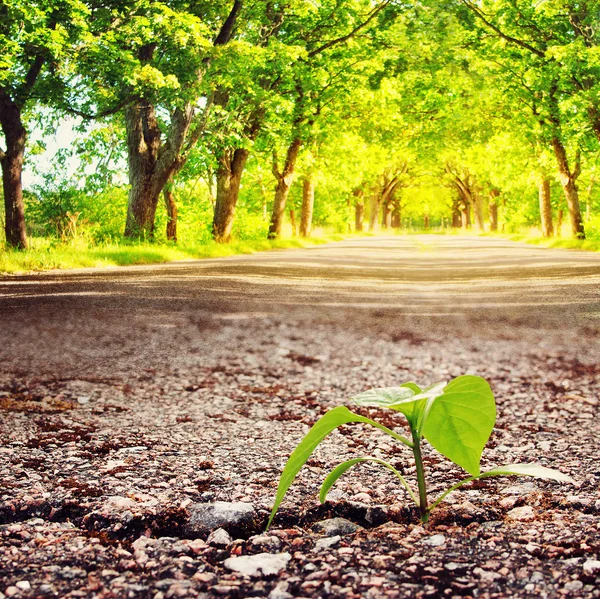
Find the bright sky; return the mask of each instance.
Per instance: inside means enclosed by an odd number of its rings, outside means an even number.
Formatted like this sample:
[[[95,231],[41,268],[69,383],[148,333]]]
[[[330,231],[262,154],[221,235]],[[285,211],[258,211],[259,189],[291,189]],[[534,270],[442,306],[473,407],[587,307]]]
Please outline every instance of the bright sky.
[[[77,133],[73,130],[78,121],[73,118],[64,118],[58,128],[55,135],[43,135],[43,133],[34,129],[29,133],[29,140],[30,144],[44,140],[46,147],[46,151],[38,155],[27,154],[23,172],[23,184],[26,189],[30,189],[34,185],[43,183],[42,174],[50,172],[55,166],[54,157],[60,149],[67,148],[72,145],[77,137]],[[63,175],[66,180],[76,169],[78,165],[78,161],[75,157],[68,161],[66,171]]]

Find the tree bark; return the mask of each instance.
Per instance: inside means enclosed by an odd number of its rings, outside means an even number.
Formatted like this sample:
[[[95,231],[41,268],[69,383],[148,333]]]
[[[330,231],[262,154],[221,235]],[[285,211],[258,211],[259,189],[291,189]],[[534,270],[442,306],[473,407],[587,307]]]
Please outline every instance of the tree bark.
[[[558,210],[557,215],[557,228],[556,226],[557,234],[558,236],[562,236],[561,235],[564,213],[563,209],[562,208]]]
[[[488,206],[489,210],[490,228],[491,232],[496,232],[498,229],[498,208],[497,199],[500,193],[498,189],[492,189],[490,192],[490,197]]]
[[[160,193],[165,185],[157,185],[156,172],[158,153],[161,143],[161,133],[153,105],[143,101],[129,107],[125,111],[127,139],[130,189],[125,233],[125,237],[153,239],[155,216]]]
[[[295,211],[294,209],[290,209],[289,212],[290,219],[290,223],[292,228],[292,236],[294,237],[298,236],[298,229],[296,220]]]
[[[217,172],[217,192],[212,229],[213,239],[218,243],[230,243],[231,235],[242,176],[250,151],[242,147],[234,150],[227,149],[219,160],[219,166]]]
[[[370,204],[369,227],[369,231],[372,232],[379,228],[379,214],[381,207],[381,195],[378,191],[374,191],[371,197]]]
[[[576,181],[580,173],[580,161],[578,156],[576,160],[576,168],[571,172],[565,148],[561,140],[555,135],[552,140],[552,145],[558,166],[560,180],[568,207],[571,229],[573,237],[580,239],[585,239],[585,233],[583,221],[580,208],[579,196]]]
[[[387,229],[391,228],[392,224],[392,211],[391,198],[389,198],[383,203],[382,222],[382,228]]]
[[[310,176],[308,176],[304,179],[303,186],[303,196],[300,231],[300,236],[306,238],[310,237],[311,233],[314,206],[315,188],[314,182]]]
[[[552,217],[550,181],[547,176],[541,176],[539,183],[539,197],[540,217],[543,237],[549,238],[554,236],[554,231]]]
[[[455,197],[452,207],[452,228],[461,228],[462,224],[462,215],[461,210],[462,198],[462,194],[458,193]]]
[[[392,213],[391,226],[395,229],[401,229],[401,211],[400,200],[397,199],[394,206]]]
[[[290,189],[294,179],[294,172],[296,164],[303,141],[299,138],[295,138],[288,148],[285,163],[282,171],[279,171],[276,158],[274,158],[273,173],[277,180],[277,184],[276,188],[273,208],[268,236],[269,239],[274,239],[281,236],[285,209]]]
[[[177,223],[178,211],[173,189],[173,182],[169,181],[165,187],[163,193],[167,214],[166,234],[167,240],[177,242]]]
[[[28,244],[25,222],[25,217],[22,182],[22,174],[26,142],[26,131],[22,122],[21,109],[0,89],[0,122],[5,139],[6,149],[0,152],[0,160],[3,178],[3,189],[5,208],[5,234],[7,244],[13,248],[26,249]]]
[[[364,228],[364,191],[361,187],[352,192],[356,199],[355,202],[355,232],[363,232]]]
[[[473,209],[475,221],[478,231],[485,232],[485,224],[483,210],[483,200],[480,193],[477,191],[475,191],[473,201]]]
[[[428,230],[430,227],[430,216],[429,214],[425,214],[423,218],[424,225],[424,229]]]

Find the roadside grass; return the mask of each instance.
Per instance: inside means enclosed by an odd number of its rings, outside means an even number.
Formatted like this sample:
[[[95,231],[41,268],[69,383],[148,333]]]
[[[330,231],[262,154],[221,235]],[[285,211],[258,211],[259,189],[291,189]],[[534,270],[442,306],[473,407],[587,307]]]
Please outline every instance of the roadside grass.
[[[47,239],[35,238],[31,241],[31,246],[27,251],[7,250],[0,250],[0,273],[18,273],[60,269],[71,269],[93,267],[105,267],[129,265],[143,265],[204,258],[218,258],[242,254],[250,254],[263,251],[309,247],[356,237],[356,235],[325,234],[305,239],[295,238],[272,240],[235,241],[229,244],[218,244],[213,242],[206,244],[172,244],[120,242],[97,246],[90,246],[81,240],[64,243],[53,243]]]
[[[125,241],[93,246],[82,240],[61,243],[42,238],[33,238],[28,251],[0,250],[0,272],[5,274],[94,267],[101,268],[116,266],[157,264],[175,261],[225,257],[274,250],[310,247],[347,239],[383,235],[389,235],[392,231],[381,231],[376,233],[342,234],[331,234],[322,232],[308,239],[294,237],[275,240],[259,240],[235,241],[229,244],[218,244],[213,242],[201,244],[143,243]],[[515,234],[468,231],[452,229],[432,229],[428,230],[403,230],[393,232],[398,235],[475,235],[501,238],[545,247],[600,252],[600,239],[579,240],[560,237],[550,238],[541,237],[534,231]]]
[[[549,248],[557,248],[600,252],[600,239],[591,239],[581,240],[565,238],[546,238],[539,236],[534,236],[522,234],[515,235],[501,235],[502,237],[507,238],[513,241],[518,241],[525,242],[529,244],[541,246]]]

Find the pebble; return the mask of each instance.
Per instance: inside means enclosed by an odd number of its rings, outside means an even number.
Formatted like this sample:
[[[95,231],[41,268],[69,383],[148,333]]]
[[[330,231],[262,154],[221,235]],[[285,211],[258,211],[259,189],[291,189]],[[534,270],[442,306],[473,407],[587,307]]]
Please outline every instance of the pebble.
[[[488,583],[492,583],[499,579],[503,578],[502,575],[496,572],[483,570],[482,568],[476,568],[472,571],[474,575],[484,582]]]
[[[254,546],[258,547],[262,547],[269,550],[270,552],[274,552],[280,549],[281,545],[281,540],[277,537],[273,535],[257,535],[250,537],[249,542]]]
[[[215,530],[208,536],[207,543],[214,546],[227,546],[232,542],[232,538],[228,532],[222,528],[219,528]]]
[[[192,504],[188,509],[190,514],[190,518],[186,527],[188,533],[205,533],[213,530],[219,528],[231,527],[249,523],[253,520],[256,514],[253,504],[242,502],[229,502],[217,501],[209,503]]]
[[[341,541],[341,535],[336,535],[331,537],[327,537],[317,540],[315,545],[315,549],[320,550],[327,549],[336,545]]]
[[[288,592],[289,586],[288,582],[284,581],[280,581],[270,593],[268,597],[271,599],[290,599],[294,596]]]
[[[16,582],[15,586],[21,590],[24,591],[29,591],[31,588],[29,581],[24,580]]]
[[[264,553],[253,555],[230,557],[224,561],[224,566],[230,570],[249,576],[254,577],[273,575],[278,573],[286,567],[291,558],[290,554],[286,552],[285,553],[275,554]]]
[[[438,547],[443,546],[446,542],[446,537],[442,534],[436,534],[429,537],[421,539],[419,542],[422,544],[427,545],[433,547]]]
[[[572,591],[578,591],[582,589],[584,585],[582,584],[584,583],[579,580],[574,580],[576,581],[571,581],[565,584],[564,588],[567,590]]]
[[[530,506],[523,506],[514,508],[508,512],[507,516],[511,519],[517,521],[530,521],[534,519],[535,514],[533,508]]]
[[[591,574],[595,574],[599,572],[600,572],[600,560],[588,559],[588,560],[584,562],[583,567],[584,572]]]
[[[352,534],[359,530],[361,527],[353,522],[344,518],[331,518],[315,523],[312,527],[312,531],[328,536],[345,535]]]

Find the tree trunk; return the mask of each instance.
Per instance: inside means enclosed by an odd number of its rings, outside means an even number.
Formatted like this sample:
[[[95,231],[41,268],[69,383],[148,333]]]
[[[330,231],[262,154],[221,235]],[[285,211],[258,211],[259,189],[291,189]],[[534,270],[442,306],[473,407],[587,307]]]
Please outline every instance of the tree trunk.
[[[0,160],[3,178],[3,189],[5,208],[5,234],[7,244],[13,248],[26,249],[28,244],[25,221],[22,180],[22,173],[26,141],[26,132],[21,119],[21,109],[3,93],[0,96],[0,122],[5,139],[6,151],[0,151]]]
[[[312,177],[308,176],[304,179],[303,186],[303,196],[300,231],[300,236],[306,238],[310,237],[311,233],[314,204],[315,190],[315,186]]]
[[[355,232],[363,232],[364,228],[364,201],[360,200],[362,201],[356,203],[355,208]]]
[[[381,195],[378,191],[374,191],[371,197],[370,208],[369,227],[369,231],[372,232],[378,229],[379,225],[379,214],[381,207]]]
[[[289,213],[290,217],[290,222],[292,229],[292,236],[295,237],[298,235],[298,229],[296,220],[295,215],[295,211],[294,209],[290,209]]]
[[[553,237],[554,234],[552,216],[550,181],[547,176],[541,176],[539,184],[539,197],[540,217],[543,237]]]
[[[242,176],[250,151],[242,147],[234,150],[227,149],[219,160],[219,166],[217,172],[217,192],[212,229],[213,239],[218,243],[230,243],[231,235]]]
[[[166,234],[167,240],[177,242],[177,223],[178,211],[173,190],[173,182],[169,181],[165,187],[163,193],[167,214]]]
[[[156,169],[158,152],[161,142],[160,128],[155,113],[154,107],[149,102],[141,102],[126,109],[125,116],[127,138],[130,190],[125,233],[125,237],[152,239],[154,234],[154,225],[159,196],[163,186],[158,187],[153,179]]]
[[[459,194],[458,193],[453,202],[452,209],[452,228],[460,228],[462,225],[462,214],[461,209],[462,199],[462,195]]]
[[[473,209],[475,221],[478,231],[485,232],[485,226],[483,208],[483,203],[482,198],[480,193],[476,191],[474,194]]]
[[[425,214],[423,218],[424,225],[424,229],[428,230],[430,227],[430,218],[429,214]]]
[[[382,226],[385,230],[391,228],[392,224],[392,211],[391,198],[388,198],[388,200],[384,202],[383,206],[382,221]]]
[[[567,204],[573,237],[580,239],[585,239],[585,232],[580,207],[578,190],[576,184],[576,180],[580,173],[580,166],[579,157],[577,158],[575,171],[571,171],[569,165],[565,148],[559,138],[555,136],[552,140],[552,144],[557,161],[560,178],[561,183]]]
[[[364,211],[365,207],[364,202],[364,191],[361,187],[354,190],[353,194],[355,198],[355,232],[363,232],[364,228]]]
[[[498,229],[498,208],[497,199],[500,192],[496,189],[492,189],[490,192],[490,198],[488,206],[489,210],[490,230],[495,233]]]
[[[296,137],[288,148],[283,171],[279,172],[275,158],[273,172],[277,180],[277,184],[275,192],[275,196],[270,226],[268,234],[268,239],[274,239],[280,237],[282,230],[284,213],[290,189],[294,179],[294,173],[295,167],[302,144],[302,140]]]
[[[397,200],[392,213],[391,226],[395,229],[401,229],[401,209],[400,202],[401,201]]]
[[[556,226],[558,236],[562,236],[561,235],[564,213],[563,209],[562,208],[558,210],[557,215],[557,228]]]

